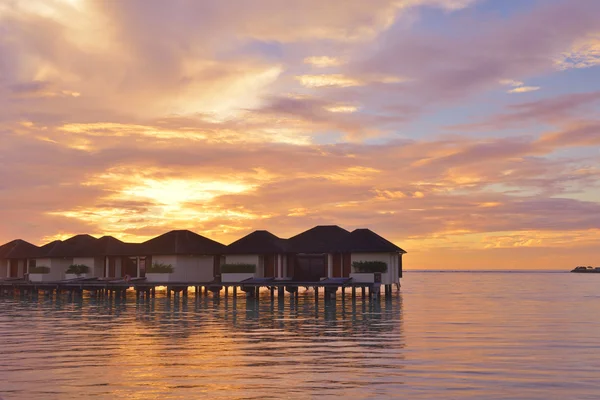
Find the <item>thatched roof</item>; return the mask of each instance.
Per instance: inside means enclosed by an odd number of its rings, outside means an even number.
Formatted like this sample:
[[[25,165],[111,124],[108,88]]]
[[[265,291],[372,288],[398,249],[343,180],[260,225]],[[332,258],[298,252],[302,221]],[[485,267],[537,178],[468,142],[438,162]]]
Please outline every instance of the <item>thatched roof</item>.
[[[356,229],[335,245],[335,250],[341,252],[365,253],[390,252],[399,252],[406,253],[405,251],[391,242],[368,229]]]
[[[84,234],[79,234],[63,241],[58,241],[50,243],[47,245],[42,247],[42,251],[40,253],[40,257],[56,258],[71,257],[77,256],[81,252],[82,248],[92,245],[97,239],[90,235]]]
[[[48,254],[57,246],[63,242],[60,240],[57,240],[50,242],[40,247],[39,246],[38,257],[44,257]]]
[[[282,253],[286,252],[286,241],[265,230],[257,230],[241,238],[227,246],[224,254],[263,254]]]
[[[84,244],[76,249],[73,254],[76,257],[93,257],[116,256],[138,255],[141,245],[133,243],[126,243],[111,236],[104,236],[100,238]]]
[[[323,225],[319,226],[316,226],[287,240],[288,251],[296,253],[326,253],[335,251],[335,245],[338,243],[350,234],[348,231],[336,225]]]
[[[38,247],[30,243],[20,239],[17,239],[0,246],[0,259],[35,258],[39,251]]]
[[[140,245],[140,253],[150,255],[218,255],[224,253],[226,246],[220,243],[197,234],[188,230],[174,230],[147,241]]]
[[[40,247],[19,239],[10,242],[0,246],[0,259],[21,258],[90,257],[148,255],[196,255],[308,253],[314,254],[340,252],[397,252],[406,253],[401,248],[368,229],[356,229],[352,233],[336,225],[320,225],[287,239],[282,239],[265,230],[257,230],[226,246],[220,243],[187,230],[174,230],[140,244],[123,242],[111,236],[105,236],[98,239],[86,234],[74,236],[64,241],[57,240]]]

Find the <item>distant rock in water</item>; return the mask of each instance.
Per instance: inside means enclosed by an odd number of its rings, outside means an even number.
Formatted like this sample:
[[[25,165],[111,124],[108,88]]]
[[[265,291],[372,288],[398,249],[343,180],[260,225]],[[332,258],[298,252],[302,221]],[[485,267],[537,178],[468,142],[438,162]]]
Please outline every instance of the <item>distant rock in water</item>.
[[[594,268],[590,266],[578,266],[574,269],[570,271],[572,272],[579,273],[600,273],[600,267],[596,267]]]

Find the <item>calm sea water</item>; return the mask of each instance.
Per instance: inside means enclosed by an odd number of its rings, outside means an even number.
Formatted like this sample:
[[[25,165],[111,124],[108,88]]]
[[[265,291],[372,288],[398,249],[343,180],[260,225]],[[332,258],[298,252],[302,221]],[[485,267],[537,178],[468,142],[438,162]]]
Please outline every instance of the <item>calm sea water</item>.
[[[315,302],[312,292],[300,294],[297,304],[288,298],[271,303],[267,293],[257,302],[240,298],[216,301],[210,297],[177,302],[159,295],[156,299],[136,302],[133,292],[126,301],[49,299],[27,300],[0,297],[0,396],[6,399],[196,399],[206,396],[213,398],[313,398],[317,397],[439,399],[600,399],[600,276],[563,273],[442,273],[406,272],[401,291],[388,301],[342,302],[340,297],[333,303]]]

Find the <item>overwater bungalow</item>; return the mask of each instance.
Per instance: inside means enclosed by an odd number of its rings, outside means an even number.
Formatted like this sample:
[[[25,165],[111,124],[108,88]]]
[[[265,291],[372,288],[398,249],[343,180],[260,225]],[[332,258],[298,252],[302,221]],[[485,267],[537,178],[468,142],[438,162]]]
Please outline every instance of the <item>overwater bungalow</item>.
[[[0,246],[0,278],[23,278],[28,272],[30,265],[35,266],[35,257],[37,256],[39,249],[38,247],[30,243],[20,239],[17,239]]]
[[[350,233],[346,230],[336,225],[325,225],[314,227],[288,239],[288,276],[294,280],[305,281],[318,281],[325,277],[344,277],[341,268],[343,255],[335,250],[337,244],[341,242]]]
[[[255,265],[255,271],[252,275],[257,278],[269,277],[280,278],[288,277],[287,270],[286,245],[286,241],[265,230],[257,230],[237,240],[226,247],[225,252],[225,264],[232,265],[238,264]]]
[[[145,256],[147,266],[154,264],[173,266],[173,273],[163,274],[166,280],[180,282],[210,282],[220,273],[221,257],[225,250],[225,245],[187,230],[174,230],[140,244],[139,252]]]
[[[402,255],[407,252],[368,229],[356,229],[352,233],[336,225],[325,225],[314,227],[288,239],[282,239],[267,231],[262,230],[256,231],[230,244],[226,249],[226,264],[243,264],[256,266],[254,278],[273,278],[307,282],[316,282],[326,278],[374,279],[372,272],[369,277],[357,274],[352,267],[357,263],[381,263],[381,284],[397,283],[402,275]]]
[[[105,236],[85,243],[72,251],[73,263],[89,266],[90,270],[87,276],[101,278],[117,278],[125,276],[136,277],[143,277],[145,272],[145,257],[139,257],[139,244],[123,242],[111,236]]]
[[[32,267],[45,267],[43,281],[59,281],[65,279],[67,270],[71,264],[86,265],[88,269],[87,278],[147,278],[149,282],[213,282],[220,278],[223,283],[231,282],[231,276],[222,276],[221,266],[251,268],[251,277],[256,278],[303,282],[319,282],[325,279],[340,278],[352,278],[352,282],[379,283],[386,285],[396,284],[402,276],[402,257],[404,250],[368,229],[357,229],[351,232],[335,225],[316,226],[288,239],[280,238],[265,230],[254,231],[227,246],[187,230],[174,230],[142,243],[126,243],[108,235],[98,239],[88,235],[77,235],[63,241],[55,241],[39,247],[22,240],[15,240],[0,246],[0,278],[24,278]]]
[[[86,234],[79,234],[63,241],[55,241],[43,246],[39,248],[38,254],[35,260],[35,268],[46,267],[48,272],[44,272],[43,281],[56,281],[65,279],[66,271],[70,265],[75,264],[75,258],[78,249],[89,245],[98,239]]]
[[[342,271],[342,276],[353,276],[353,279],[360,279],[356,274],[361,272],[356,270],[355,263],[364,263],[377,262],[385,264],[387,267],[381,274],[381,283],[385,285],[394,284],[398,283],[402,275],[402,255],[407,252],[369,229],[356,229],[340,241],[335,247],[336,254],[341,254],[341,264],[338,268],[334,262],[333,268],[335,277],[336,269]]]
[[[376,262],[385,264],[381,273],[381,284],[387,284],[398,283],[402,273],[402,255],[407,252],[368,229],[358,229],[350,232],[338,226],[331,226],[317,226],[288,239],[288,273],[294,280],[309,281],[317,281],[324,278],[332,278],[375,279],[372,273],[369,277],[356,275],[359,271],[354,270],[356,263],[371,263]]]

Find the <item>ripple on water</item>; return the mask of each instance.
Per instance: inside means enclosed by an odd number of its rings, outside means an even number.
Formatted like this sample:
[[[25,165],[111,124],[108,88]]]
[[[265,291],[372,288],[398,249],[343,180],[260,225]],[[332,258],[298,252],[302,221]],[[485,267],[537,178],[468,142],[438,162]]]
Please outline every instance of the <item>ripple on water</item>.
[[[0,297],[0,395],[6,399],[68,399],[72,398],[121,399],[195,399],[205,395],[214,398],[301,398],[324,397],[373,398],[391,397],[422,398],[501,399],[599,398],[600,384],[597,377],[600,366],[600,305],[597,301],[598,282],[563,274],[425,273],[408,272],[401,291],[388,301],[336,300],[333,305],[322,300],[315,304],[312,292],[301,293],[296,303],[287,297],[272,303],[266,294],[257,302],[243,297],[214,300],[210,297],[178,303],[161,295],[156,299],[137,301],[131,292],[125,302],[86,298],[70,302],[68,298],[24,300]]]

